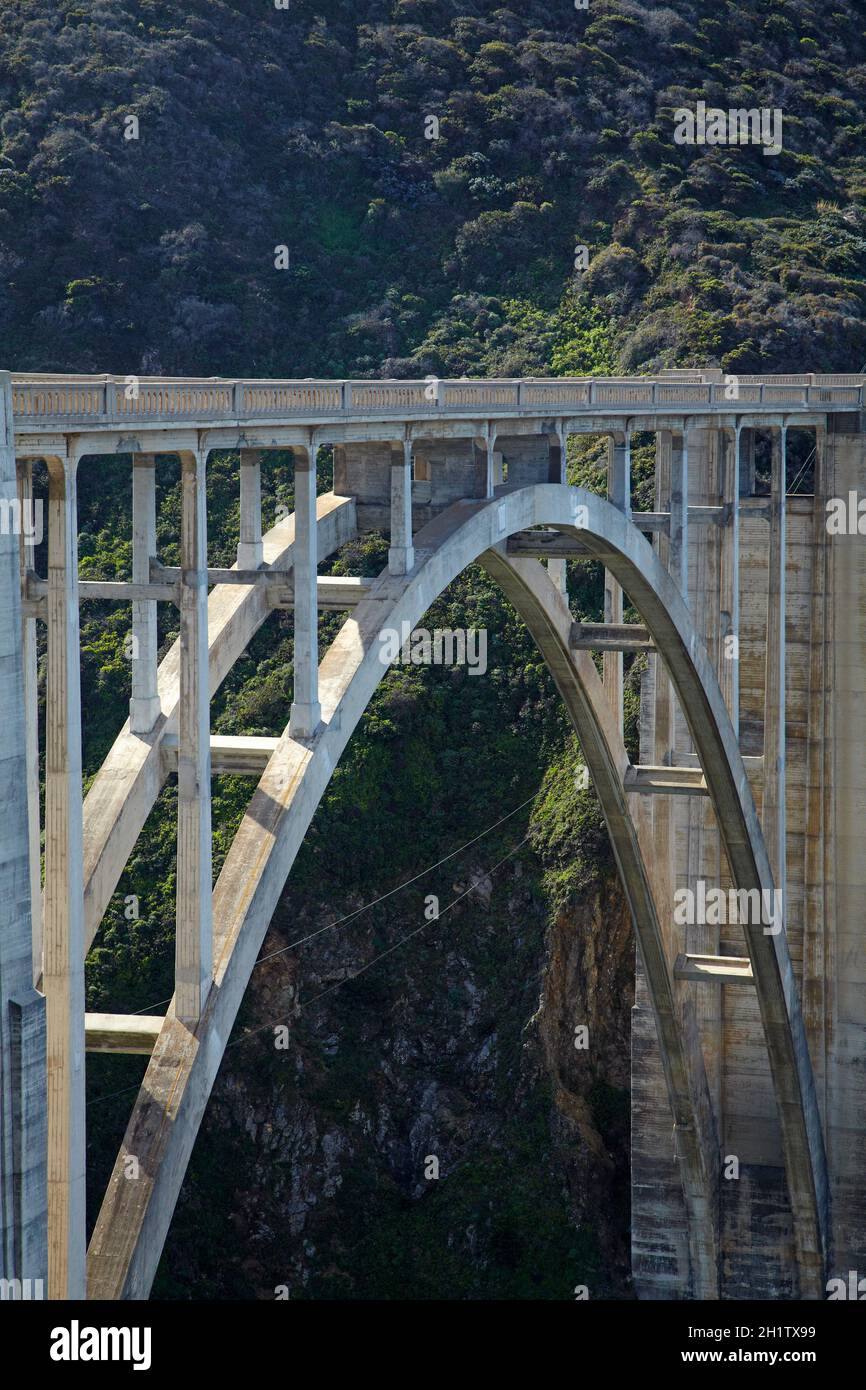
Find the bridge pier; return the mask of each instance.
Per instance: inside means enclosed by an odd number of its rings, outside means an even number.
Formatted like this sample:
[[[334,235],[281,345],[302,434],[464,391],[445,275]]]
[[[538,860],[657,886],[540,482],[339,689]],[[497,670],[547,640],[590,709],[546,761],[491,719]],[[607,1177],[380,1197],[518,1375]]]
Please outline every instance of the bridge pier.
[[[627,516],[631,516],[630,445],[630,434],[627,428],[624,434],[612,434],[608,440],[608,499]],[[603,683],[618,729],[623,729],[623,657],[621,652],[605,652],[603,656]],[[623,620],[623,590],[606,568],[604,574],[604,623],[609,624],[621,624]]]
[[[388,563],[390,574],[401,575],[408,573],[414,565],[414,552],[412,544],[412,468],[413,446],[412,441],[408,439],[403,442],[401,458],[396,452],[392,453],[390,474],[391,508],[390,543],[388,554]]]
[[[139,600],[132,603],[132,693],[130,701],[130,728],[133,733],[147,734],[151,731],[161,711],[157,681],[158,638],[157,633],[157,605],[155,601]],[[148,584],[150,580],[150,561],[156,554],[156,501],[155,454],[133,454],[132,505],[133,539],[132,578],[134,583]]]
[[[289,730],[294,738],[311,738],[321,721],[321,707],[318,696],[318,663],[317,538],[316,513],[316,446],[311,442],[301,458],[299,449],[295,451],[295,556],[293,569],[294,581],[294,687]]]
[[[211,789],[209,703],[206,472],[206,449],[181,454],[182,495],[180,641],[181,645],[177,775],[178,803],[175,977],[177,1018],[194,1025],[200,1016],[211,985],[213,963]]]
[[[240,452],[240,510],[239,543],[237,549],[237,565],[239,569],[258,569],[263,562],[261,495],[261,465],[262,451],[242,448]]]
[[[764,788],[762,812],[762,826],[776,886],[782,895],[783,910],[787,921],[786,876],[786,738],[785,692],[786,652],[786,511],[787,429],[782,426],[773,429],[771,449],[771,482],[767,596],[767,638],[764,689]]]
[[[48,591],[48,666],[46,698],[44,980],[47,1015],[49,1297],[57,1299],[82,1299],[85,1295],[85,1077],[82,765],[81,739],[79,603],[78,596],[77,462],[73,459],[49,458]]]
[[[30,892],[32,935],[33,982],[38,988],[42,975],[43,927],[42,900],[40,777],[39,749],[38,648],[35,617],[22,617],[22,647],[24,694],[28,813],[30,837]],[[28,537],[22,524],[20,541],[21,593],[25,592],[28,573],[35,573],[35,558],[37,539],[37,504],[34,500],[32,462],[26,459],[17,465],[18,494],[22,517],[32,517],[32,534]]]
[[[33,988],[34,963],[31,936],[31,896],[34,878],[31,869],[31,785],[28,777],[27,756],[29,748],[25,716],[28,694],[23,659],[19,540],[13,527],[4,525],[0,532],[0,672],[0,758],[3,806],[0,864],[0,1279],[42,1281],[43,1289],[48,1276],[45,999]],[[17,492],[9,373],[0,373],[0,499],[7,517]]]

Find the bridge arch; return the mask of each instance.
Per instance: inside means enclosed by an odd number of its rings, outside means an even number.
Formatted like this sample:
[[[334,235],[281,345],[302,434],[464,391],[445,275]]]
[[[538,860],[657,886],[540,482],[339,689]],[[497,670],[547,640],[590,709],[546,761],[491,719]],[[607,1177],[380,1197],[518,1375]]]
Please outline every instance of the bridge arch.
[[[635,925],[654,1007],[671,1105],[677,1127],[689,1234],[693,1297],[718,1297],[718,1148],[703,1068],[687,1058],[661,929],[641,808],[623,787],[628,762],[589,654],[570,651],[568,611],[538,562],[509,559],[504,546],[508,535],[543,523],[573,535],[611,571],[640,613],[674,684],[704,771],[735,887],[772,891],[772,874],[739,748],[717,681],[676,585],[626,515],[593,494],[559,484],[538,484],[455,505],[414,537],[415,567],[406,576],[383,573],[345,623],[320,665],[319,686],[323,722],[312,739],[293,739],[286,730],[259,783],[214,888],[214,981],[203,1013],[194,1031],[179,1021],[170,1007],[149,1063],[90,1244],[88,1291],[92,1298],[147,1297],[197,1132],[243,994],[288,873],[331,774],[384,671],[377,635],[386,627],[415,626],[437,596],[469,563],[480,559],[524,617],[563,695],[600,798]],[[779,1111],[802,1297],[822,1297],[826,1243],[827,1189],[824,1149],[801,1013],[785,935],[769,936],[759,926],[745,927]],[[132,1183],[123,1176],[125,1154],[138,1157],[141,1177]]]

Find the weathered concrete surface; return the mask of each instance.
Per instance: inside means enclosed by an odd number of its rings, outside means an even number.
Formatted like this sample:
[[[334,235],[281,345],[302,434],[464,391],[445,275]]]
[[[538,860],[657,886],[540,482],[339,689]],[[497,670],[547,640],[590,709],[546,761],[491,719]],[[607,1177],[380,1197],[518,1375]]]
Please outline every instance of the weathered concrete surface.
[[[833,861],[834,825],[852,821],[850,809],[834,800],[833,727],[836,700],[845,701],[845,726],[856,728],[862,683],[844,660],[837,671],[833,630],[838,612],[857,613],[859,597],[833,603],[833,566],[838,566],[850,586],[849,561],[856,565],[856,537],[827,541],[825,497],[842,496],[863,477],[863,440],[849,433],[834,434],[829,457],[846,456],[847,472],[834,484],[825,463],[824,432],[819,429],[815,497],[788,497],[785,512],[785,758],[786,934],[814,1076],[817,1115],[828,1114],[829,1077],[842,1074],[839,1096],[858,1084],[837,1053],[833,1002],[840,974],[850,978],[834,961],[835,931],[848,929],[834,907],[836,869]],[[707,1068],[721,1074],[716,1104],[723,1155],[739,1160],[739,1178],[721,1182],[723,1298],[797,1298],[799,1291],[794,1262],[794,1236],[784,1166],[782,1134],[757,994],[743,987],[705,986],[721,1002],[717,1025],[706,1015],[700,1036]],[[741,499],[739,589],[739,713],[743,754],[763,754],[767,709],[767,647],[781,638],[780,624],[768,639],[769,568],[778,564],[771,551],[766,498]],[[638,1288],[643,1297],[676,1296],[684,1281],[672,1271],[666,1232],[683,1220],[675,1188],[656,1191],[654,1218],[646,1221],[635,1203],[635,1237],[648,1259]],[[861,1179],[851,1206],[841,1202],[831,1126],[827,1143],[831,1193],[828,1241],[831,1271],[863,1264],[864,1230],[856,1224]],[[711,886],[731,884],[725,857],[715,864],[704,849],[689,868],[689,847],[696,829],[685,822],[689,813],[676,805],[677,832],[656,823],[656,854],[675,853],[681,886],[697,873]],[[655,1113],[665,1104],[655,1041],[645,1028],[645,1039],[635,1032],[635,1087],[649,1088]],[[637,1150],[632,1163],[663,1163],[664,1135],[654,1137],[644,1098],[632,1109]],[[690,568],[690,607],[703,631],[725,602],[703,603],[700,590],[715,584],[715,567],[704,560]],[[642,758],[663,759],[665,746],[652,738],[660,693],[651,670],[643,689]],[[719,928],[719,951],[741,957],[746,948],[742,928],[733,922]],[[743,487],[754,480],[754,431],[745,431],[740,470]],[[675,757],[683,761],[692,747],[679,720]],[[857,779],[856,762],[843,758],[844,774]],[[848,1263],[841,1265],[838,1252],[840,1237],[847,1243]],[[762,787],[753,775],[757,805],[762,806]],[[653,1080],[637,1075],[649,1066]],[[690,472],[700,467],[692,451]],[[654,811],[665,801],[654,797]]]
[[[863,828],[866,805],[866,739],[863,728],[866,687],[866,545],[861,534],[835,536],[830,540],[827,580],[829,589],[824,636],[824,656],[829,698],[825,700],[824,758],[826,883],[832,884],[835,911],[825,911],[823,941],[814,939],[820,924],[814,926],[808,954],[813,966],[822,956],[826,993],[822,1009],[826,1054],[826,1104],[832,1179],[835,1241],[831,1274],[845,1278],[850,1270],[866,1278],[866,1182],[864,1178],[864,1127],[866,1123],[866,983],[866,857],[863,850]],[[859,433],[832,427],[827,438],[827,496],[848,500],[850,491],[859,499],[866,495],[866,423],[861,416]]]
[[[0,638],[0,773],[3,801],[3,835],[0,839],[0,1279],[47,1279],[47,1207],[45,1131],[46,1102],[44,1000],[33,988],[31,933],[31,893],[23,651],[19,571],[19,539],[12,525],[0,527]],[[7,519],[17,494],[8,373],[0,373],[0,503]]]
[[[85,1295],[85,1195],[86,1161],[85,1135],[84,954],[82,779],[76,463],[72,460],[49,459],[48,583],[45,772],[45,869],[43,974],[47,1019],[49,1296],[58,1299],[82,1299]]]

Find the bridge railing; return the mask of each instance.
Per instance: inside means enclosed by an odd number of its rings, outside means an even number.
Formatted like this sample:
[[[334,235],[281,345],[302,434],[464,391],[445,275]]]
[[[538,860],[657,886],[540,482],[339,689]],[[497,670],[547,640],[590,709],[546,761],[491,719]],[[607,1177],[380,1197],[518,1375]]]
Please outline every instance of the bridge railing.
[[[725,380],[720,373],[675,376],[586,378],[533,378],[518,380],[465,379],[385,380],[242,380],[12,374],[13,417],[19,431],[35,426],[124,426],[138,422],[225,421],[350,418],[354,416],[525,413],[566,414],[594,408],[657,411],[672,408],[719,408],[734,410],[750,405],[767,409],[861,409],[866,376],[821,374],[734,377]]]

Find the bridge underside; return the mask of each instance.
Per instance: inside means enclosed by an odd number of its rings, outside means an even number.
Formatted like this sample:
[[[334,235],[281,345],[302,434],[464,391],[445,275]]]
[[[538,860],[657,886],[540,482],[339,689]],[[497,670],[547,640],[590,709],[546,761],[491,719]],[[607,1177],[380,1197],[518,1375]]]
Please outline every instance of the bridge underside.
[[[33,575],[33,550],[20,542],[21,585],[12,584],[20,662],[11,670],[28,713],[18,835],[29,841],[36,942],[28,1007],[31,1071],[38,1080],[39,986],[47,1004],[49,1079],[63,1110],[48,1108],[53,1181],[48,1202],[52,1296],[83,1293],[83,1046],[153,1052],[90,1244],[86,1291],[94,1298],[147,1297],[205,1106],[253,965],[297,850],[338,759],[383,673],[380,634],[415,623],[464,566],[478,560],[500,583],[531,631],[564,699],[600,800],[634,921],[639,964],[633,1022],[632,1233],[634,1283],[641,1298],[823,1297],[826,1278],[866,1260],[866,1207],[857,1170],[866,1085],[860,1065],[866,1024],[857,827],[866,774],[857,721],[862,701],[861,574],[856,535],[827,535],[826,499],[856,491],[866,468],[866,435],[858,412],[815,413],[811,384],[794,416],[750,404],[748,413],[533,419],[522,417],[328,428],[294,424],[246,433],[240,446],[241,540],[234,572],[207,568],[204,474],[209,449],[232,446],[219,430],[161,426],[149,440],[78,433],[16,436],[19,497],[27,499],[33,458],[50,465],[48,583]],[[178,773],[178,989],[159,1030],[83,1013],[83,958],[165,778]],[[133,632],[140,645],[130,716],[81,807],[76,608],[87,594],[133,602]],[[295,687],[291,722],[280,740],[211,740],[207,702],[275,605],[295,611]],[[133,451],[135,534],[132,584],[78,584],[74,474],[94,454]],[[261,777],[211,896],[209,773],[218,765]],[[180,569],[171,572],[155,562],[153,452],[178,452],[185,482]],[[34,858],[35,624],[48,623],[45,897],[40,906]],[[316,566],[355,534],[375,528],[390,532],[389,568],[374,583],[317,579]],[[296,513],[261,536],[260,475],[269,448],[289,444],[296,454]],[[608,502],[565,484],[565,438],[595,428],[608,438]],[[567,605],[566,557],[599,561],[605,572],[605,624],[575,625]],[[680,909],[684,890],[703,903],[714,889],[740,890],[781,905],[782,926]],[[644,653],[639,768],[630,767],[622,739],[623,652]],[[655,510],[631,513],[629,456],[632,433],[656,430]],[[786,498],[786,442],[794,428],[814,431],[814,494]],[[181,613],[181,639],[156,668],[156,602],[174,601]],[[319,664],[316,615],[324,606],[348,611],[339,635]],[[334,492],[315,498],[316,449],[334,444]],[[38,1164],[27,1213],[7,1216],[10,1229],[38,1229]],[[765,491],[754,462],[765,444],[771,465]],[[601,678],[590,650],[603,651]],[[622,622],[630,603],[640,623]],[[40,1111],[35,1081],[29,1113]]]

